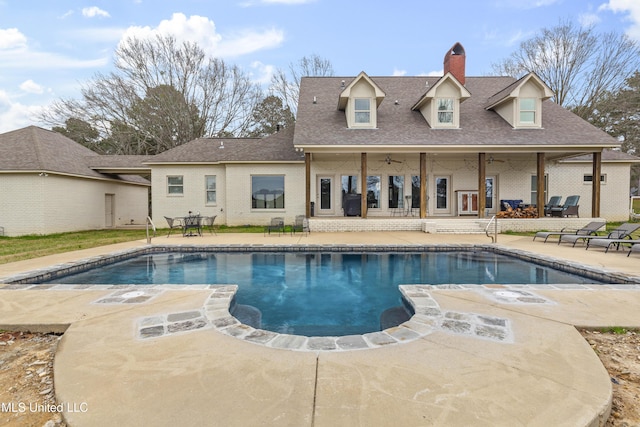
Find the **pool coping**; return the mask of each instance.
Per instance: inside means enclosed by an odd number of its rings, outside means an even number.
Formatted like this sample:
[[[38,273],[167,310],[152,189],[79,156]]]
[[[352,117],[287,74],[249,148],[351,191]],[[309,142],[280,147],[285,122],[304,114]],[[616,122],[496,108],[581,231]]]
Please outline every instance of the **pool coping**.
[[[410,342],[438,331],[506,343],[514,342],[509,319],[493,317],[475,313],[443,311],[429,292],[434,289],[461,290],[474,290],[502,304],[553,304],[554,302],[535,294],[536,289],[553,290],[595,290],[599,289],[640,290],[640,277],[617,272],[610,272],[590,266],[524,251],[514,252],[508,248],[493,244],[374,245],[366,244],[324,245],[190,245],[151,245],[114,252],[51,266],[0,279],[0,290],[113,290],[113,294],[96,302],[132,304],[143,303],[161,292],[185,289],[185,285],[144,285],[144,291],[140,293],[140,285],[106,285],[32,284],[24,282],[38,280],[51,280],[57,277],[147,254],[173,252],[355,252],[359,251],[378,252],[441,252],[486,250],[602,281],[613,278],[610,284],[549,284],[545,285],[501,284],[398,285],[403,301],[413,312],[411,318],[395,327],[359,335],[331,336],[305,336],[267,331],[242,323],[232,315],[237,284],[210,284],[188,285],[190,290],[212,290],[201,310],[178,313],[139,319],[136,334],[138,339],[158,338],[209,327],[229,336],[251,343],[278,349],[301,351],[344,351],[377,348]]]

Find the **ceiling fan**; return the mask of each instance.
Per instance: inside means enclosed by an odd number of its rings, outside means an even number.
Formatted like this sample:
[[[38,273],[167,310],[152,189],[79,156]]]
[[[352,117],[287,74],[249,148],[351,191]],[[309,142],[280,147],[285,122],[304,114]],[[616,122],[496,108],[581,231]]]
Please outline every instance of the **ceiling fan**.
[[[487,164],[491,164],[495,162],[498,163],[503,163],[504,161],[505,160],[495,159],[491,154],[486,160]]]
[[[402,161],[400,161],[392,159],[390,155],[388,154],[383,161],[388,165],[389,165],[393,162],[394,163],[402,163]]]

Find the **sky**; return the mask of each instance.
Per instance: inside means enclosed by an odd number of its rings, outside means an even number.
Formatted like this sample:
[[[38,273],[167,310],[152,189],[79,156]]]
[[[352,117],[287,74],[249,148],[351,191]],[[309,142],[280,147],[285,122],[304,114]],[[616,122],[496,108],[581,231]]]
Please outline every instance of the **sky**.
[[[107,74],[113,71],[113,54],[120,42],[128,37],[152,37],[157,34],[173,34],[177,39],[195,42],[209,55],[239,66],[256,81],[267,86],[275,69],[287,69],[305,56],[317,55],[331,62],[336,76],[354,76],[363,70],[370,76],[408,75],[442,75],[444,54],[458,41],[465,48],[467,76],[490,75],[492,65],[508,57],[526,39],[565,20],[581,25],[593,25],[596,32],[623,32],[640,43],[640,0],[469,0],[447,1],[421,0],[119,0],[0,0],[0,133],[32,125],[48,127],[38,120],[38,114],[56,99],[80,99],[80,88],[98,74]]]

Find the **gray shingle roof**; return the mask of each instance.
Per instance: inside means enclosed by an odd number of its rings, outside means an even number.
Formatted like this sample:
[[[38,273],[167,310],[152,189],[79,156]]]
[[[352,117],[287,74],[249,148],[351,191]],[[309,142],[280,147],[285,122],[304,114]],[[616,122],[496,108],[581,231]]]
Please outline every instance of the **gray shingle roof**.
[[[432,129],[418,111],[412,111],[411,108],[427,90],[426,81],[431,86],[440,78],[436,77],[370,77],[387,95],[377,111],[377,129],[347,129],[345,113],[336,109],[342,79],[348,83],[353,78],[337,77],[302,77],[294,141],[295,146],[327,146],[349,145],[374,147],[379,146],[416,146],[416,149],[431,147],[436,147],[454,150],[462,146],[488,145],[521,148],[543,146],[568,147],[572,150],[595,149],[619,145],[615,139],[572,113],[549,100],[543,102],[542,129],[514,129],[496,113],[485,108],[492,96],[498,95],[516,81],[510,77],[467,77],[465,86],[472,95],[460,106],[460,129]]]
[[[100,173],[91,169],[89,165],[102,157],[96,153],[59,133],[32,126],[20,129],[0,134],[0,172],[31,171],[42,171],[88,177],[92,178],[115,179],[131,182],[148,183],[148,181],[136,176],[130,176],[108,175]]]
[[[289,129],[284,129],[277,133],[264,138],[199,138],[159,154],[150,159],[146,164],[169,163],[217,163],[240,162],[267,162],[304,161],[304,155],[295,151],[293,144],[293,127]]]

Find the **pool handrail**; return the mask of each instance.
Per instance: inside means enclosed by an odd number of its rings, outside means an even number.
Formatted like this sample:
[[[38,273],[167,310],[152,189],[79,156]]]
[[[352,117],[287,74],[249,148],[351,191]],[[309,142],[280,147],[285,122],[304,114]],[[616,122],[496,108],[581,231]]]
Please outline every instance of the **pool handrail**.
[[[485,228],[485,233],[488,237],[492,239],[492,243],[497,243],[498,228],[497,225],[497,217],[498,216],[494,215],[492,217]],[[494,231],[493,235],[489,235],[489,229],[492,223],[493,221],[494,227]]]
[[[157,236],[156,235],[156,227],[152,220],[149,216],[147,216],[146,221],[146,232],[147,244],[150,244],[151,242],[151,237],[149,234],[149,226],[150,224],[153,230],[153,237]]]

